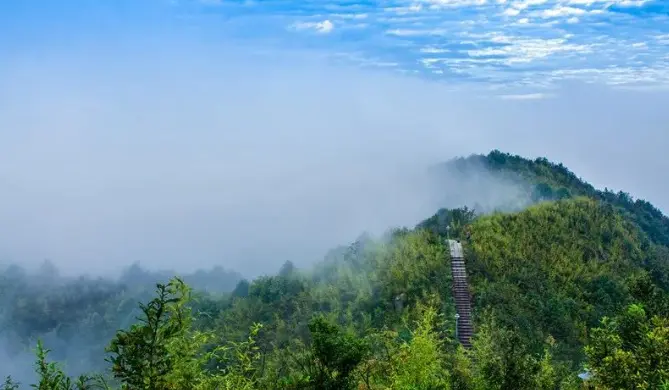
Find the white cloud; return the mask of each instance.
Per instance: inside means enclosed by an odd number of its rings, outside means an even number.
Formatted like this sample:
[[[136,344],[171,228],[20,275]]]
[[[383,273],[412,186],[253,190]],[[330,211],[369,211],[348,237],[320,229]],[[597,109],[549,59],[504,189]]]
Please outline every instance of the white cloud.
[[[334,28],[334,24],[330,20],[326,19],[326,20],[319,22],[304,22],[296,23],[292,26],[298,30],[310,29],[320,33],[327,33],[331,32]]]
[[[650,2],[652,0],[620,0],[615,2],[616,5],[627,7],[641,7]]]
[[[608,7],[612,6],[635,7],[639,7],[643,6],[652,0],[566,0],[565,3],[572,5],[579,5],[592,6],[596,4],[601,4],[608,8]]]
[[[519,0],[514,2],[513,1],[512,6],[517,9],[522,10],[526,9],[530,7],[537,6],[544,4],[548,1],[546,0]]]
[[[547,18],[561,17],[572,16],[576,15],[577,16],[585,14],[586,12],[584,9],[572,7],[564,6],[559,6],[551,9],[547,9],[542,12],[542,17]]]
[[[548,0],[518,0],[511,3],[509,8],[504,10],[503,14],[507,16],[517,16],[523,11],[531,7],[539,6],[544,4]]]
[[[488,0],[419,0],[423,3],[428,4],[429,9],[453,8],[462,7],[477,6],[481,6],[486,4]]]
[[[431,47],[425,47],[420,49],[421,54],[422,53],[433,54],[440,54],[449,52],[452,50],[441,48],[435,47],[429,46]]]
[[[614,86],[627,86],[636,85],[640,86],[647,85],[656,87],[669,85],[669,64],[663,63],[652,66],[645,66],[636,68],[620,66],[605,68],[560,69],[552,71],[550,76],[555,77],[562,80],[567,79],[582,80],[591,82],[595,81]]]
[[[564,52],[578,52],[583,53],[591,51],[591,47],[587,45],[567,43],[566,38],[547,39],[512,37],[500,35],[495,35],[490,40],[494,42],[507,43],[509,45],[502,47],[487,47],[482,49],[470,50],[467,53],[472,57],[503,56],[505,57],[498,62],[508,65],[523,63],[527,63],[550,56],[557,53]]]
[[[514,94],[500,95],[499,97],[503,99],[510,100],[531,100],[542,99],[554,96],[549,94],[543,93],[528,93],[526,94]]]
[[[419,12],[423,10],[423,6],[418,3],[407,6],[394,7],[390,7],[384,8],[384,11],[389,12],[395,13],[399,15],[403,15],[413,13]]]
[[[434,65],[440,62],[444,62],[444,59],[438,58],[423,58],[419,61],[427,68],[434,68]]]
[[[356,20],[367,19],[369,15],[366,13],[335,13],[328,16],[333,17],[344,19],[349,19]]]
[[[438,36],[447,34],[448,31],[444,29],[394,29],[386,31],[387,35],[392,35],[405,37],[418,36]]]

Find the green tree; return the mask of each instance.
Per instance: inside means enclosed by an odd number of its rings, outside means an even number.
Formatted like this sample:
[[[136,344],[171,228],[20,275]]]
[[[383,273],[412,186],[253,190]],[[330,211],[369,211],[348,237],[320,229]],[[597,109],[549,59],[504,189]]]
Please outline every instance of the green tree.
[[[669,318],[656,316],[649,316],[640,304],[632,304],[620,315],[614,318],[603,317],[600,328],[593,329],[589,343],[585,349],[587,360],[587,366],[593,375],[593,382],[605,389],[658,389],[669,388]]]
[[[390,357],[393,361],[390,373],[390,388],[400,390],[434,390],[449,389],[449,373],[445,368],[444,339],[435,328],[438,318],[438,312],[432,307],[419,305],[417,309],[421,316],[416,322],[416,327],[411,333],[410,342],[402,342]]]
[[[312,382],[317,389],[330,390],[342,390],[352,388],[354,381],[353,373],[357,367],[369,353],[368,346],[365,341],[331,323],[324,316],[315,316],[308,326],[312,336],[312,350],[315,361],[315,368]]]
[[[0,390],[15,390],[19,389],[19,387],[20,383],[13,380],[11,376],[7,376],[4,381],[0,386]]]
[[[475,380],[476,388],[482,390],[517,390],[532,389],[531,374],[531,363],[528,359],[524,346],[517,333],[504,328],[496,328],[496,323],[491,324],[485,324],[480,327],[473,343],[473,349],[474,358],[477,363],[475,367]]]
[[[48,361],[48,355],[50,351],[43,346],[41,340],[38,340],[36,351],[37,359],[35,366],[35,370],[38,376],[38,383],[31,385],[34,389],[41,390],[84,390],[109,389],[106,383],[101,376],[95,376],[81,375],[75,379],[73,379],[66,375],[57,363]],[[18,384],[6,381],[5,386],[9,383],[9,390],[13,384],[15,390],[18,388]]]
[[[180,341],[189,329],[191,318],[190,310],[187,305],[190,298],[190,289],[178,278],[174,278],[167,284],[157,284],[157,297],[153,299],[147,304],[139,304],[144,317],[139,318],[139,323],[134,325],[128,330],[121,330],[111,342],[107,350],[112,354],[108,360],[112,365],[113,376],[122,382],[125,388],[132,389],[161,390],[170,388],[173,384],[169,383],[168,379],[173,369],[182,369],[188,371],[190,376],[191,370],[178,365],[183,364],[187,354],[194,352]],[[173,348],[177,346],[186,348]]]
[[[530,352],[520,334],[515,330],[501,326],[493,315],[486,313],[483,324],[479,328],[473,344],[472,358],[474,362],[474,388],[482,390],[544,390],[555,389],[562,378],[558,374],[561,370],[557,369],[553,361],[550,349],[555,345],[551,337],[547,342],[548,346],[541,357],[535,355]]]

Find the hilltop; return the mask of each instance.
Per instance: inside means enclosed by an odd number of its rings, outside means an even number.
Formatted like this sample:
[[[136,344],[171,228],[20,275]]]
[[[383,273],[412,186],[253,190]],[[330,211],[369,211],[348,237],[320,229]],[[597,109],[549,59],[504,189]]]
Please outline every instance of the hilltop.
[[[561,163],[554,163],[542,157],[532,160],[495,150],[486,155],[473,155],[466,158],[458,158],[433,169],[457,170],[465,176],[473,171],[475,167],[484,169],[493,174],[502,176],[514,181],[519,185],[525,186],[533,200],[555,200],[583,196],[603,202],[612,206],[627,219],[636,224],[653,242],[669,247],[669,218],[663,214],[660,210],[645,200],[639,199],[634,200],[629,193],[622,191],[614,192],[610,189],[598,190],[584,180],[580,178]]]
[[[597,190],[563,166],[542,158],[531,160],[495,151],[488,154],[459,158],[431,169],[437,181],[443,172],[465,176],[484,171],[521,188],[522,199],[513,202],[513,211],[483,213],[467,208],[440,210],[411,229],[398,227],[379,239],[367,236],[332,251],[311,269],[301,271],[288,262],[275,275],[240,281],[224,296],[201,292],[195,295],[178,278],[159,288],[142,313],[150,321],[129,327],[129,296],[108,286],[109,293],[90,296],[72,322],[72,307],[45,307],[42,300],[20,310],[35,315],[22,321],[24,327],[52,329],[84,329],[91,338],[105,336],[90,330],[114,324],[127,330],[114,336],[108,347],[115,378],[133,388],[158,389],[187,388],[288,389],[579,389],[584,385],[577,375],[587,368],[600,388],[658,388],[669,381],[669,219],[648,202],[633,199],[626,193]],[[472,294],[475,335],[473,349],[465,350],[455,339],[454,304],[448,251],[444,242],[447,236],[462,241]],[[64,286],[61,295],[78,294],[83,288]],[[64,383],[48,389],[67,389]],[[142,301],[151,299],[143,289]]]

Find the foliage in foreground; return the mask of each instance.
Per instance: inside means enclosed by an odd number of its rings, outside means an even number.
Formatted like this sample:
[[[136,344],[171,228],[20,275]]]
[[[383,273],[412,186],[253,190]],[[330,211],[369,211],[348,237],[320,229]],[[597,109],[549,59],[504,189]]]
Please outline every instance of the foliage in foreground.
[[[130,329],[119,331],[109,346],[112,378],[108,381],[101,375],[69,378],[56,363],[46,361],[48,352],[38,341],[35,364],[38,382],[31,387],[42,390],[127,389],[161,390],[176,389],[400,389],[463,389],[482,390],[579,389],[583,386],[565,364],[554,361],[555,339],[547,339],[542,355],[529,352],[519,334],[502,326],[489,312],[478,330],[472,350],[466,351],[452,343],[443,331],[443,320],[434,306],[435,298],[416,305],[403,316],[404,327],[369,332],[359,336],[319,315],[309,320],[310,341],[285,355],[261,353],[255,341],[262,326],[254,325],[244,342],[217,343],[215,332],[194,330],[190,290],[180,279],[175,278],[166,285],[158,284],[155,298],[142,307],[143,316]],[[588,367],[594,375],[593,383],[600,389],[661,389],[669,386],[669,317],[648,316],[640,304],[632,304],[616,319],[603,318],[600,327],[593,329],[591,342],[585,348]],[[262,370],[268,360],[286,357],[294,361],[279,379]],[[0,389],[18,389],[18,385],[8,378]]]

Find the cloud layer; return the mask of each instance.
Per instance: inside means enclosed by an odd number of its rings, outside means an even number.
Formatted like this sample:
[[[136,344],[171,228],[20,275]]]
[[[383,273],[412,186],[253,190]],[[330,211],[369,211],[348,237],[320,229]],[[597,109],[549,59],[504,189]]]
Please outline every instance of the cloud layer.
[[[574,80],[603,83],[614,86],[663,88],[669,85],[669,2],[658,0],[404,0],[351,2],[343,0],[290,2],[283,0],[253,1],[233,1],[219,2],[215,7],[206,8],[207,15],[225,16],[230,29],[241,35],[271,34],[274,38],[297,46],[326,49],[335,59],[363,66],[378,66],[396,71],[413,73],[439,80],[477,82],[499,89],[528,90],[551,88],[565,80]],[[201,2],[181,1],[181,11],[197,15],[203,12]],[[250,34],[249,25],[256,26]]]

